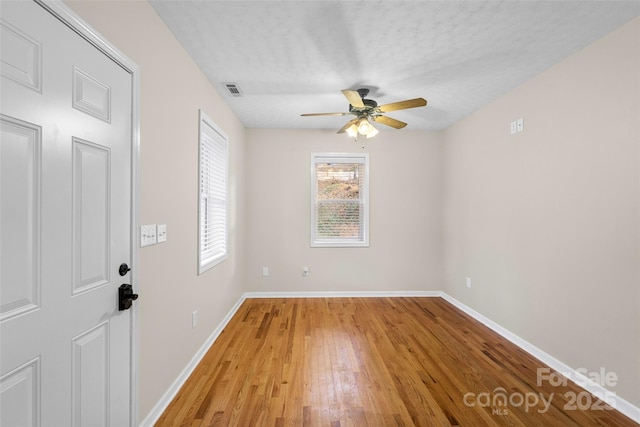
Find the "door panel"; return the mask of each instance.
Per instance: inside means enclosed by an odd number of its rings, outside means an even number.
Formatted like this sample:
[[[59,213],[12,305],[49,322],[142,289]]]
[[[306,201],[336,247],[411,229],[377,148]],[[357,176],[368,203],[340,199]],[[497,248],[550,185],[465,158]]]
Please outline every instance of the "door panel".
[[[0,218],[2,234],[0,253],[4,264],[0,271],[0,321],[7,319],[37,308],[39,304],[40,284],[38,272],[39,266],[39,219],[40,173],[41,132],[38,126],[0,115],[0,188],[2,196],[2,214]]]
[[[3,426],[36,426],[40,425],[40,406],[39,402],[40,396],[40,360],[37,358],[32,360],[4,375],[0,384],[0,394],[3,400],[1,419]]]
[[[73,383],[72,394],[73,426],[89,426],[100,427],[109,425],[109,322],[104,322],[78,336],[73,339],[73,346],[72,369]]]
[[[0,172],[0,340],[0,425],[124,426],[130,423],[131,311],[118,311],[118,286],[130,282],[130,273],[121,278],[117,267],[124,262],[131,265],[131,199],[132,75],[37,3],[0,1],[0,20],[2,35],[1,68],[2,80]]]
[[[94,288],[109,283],[109,228],[110,218],[108,217],[110,201],[109,185],[110,181],[110,149],[73,137],[73,230],[74,234],[73,243],[73,260],[74,272],[73,291],[74,295]]]
[[[74,68],[73,81],[73,107],[88,114],[106,122],[110,122],[110,112],[111,108],[110,95],[111,91],[109,87],[77,68]]]
[[[38,92],[41,90],[41,44],[7,22],[0,22],[0,39],[2,54],[2,61],[0,70],[2,75]]]

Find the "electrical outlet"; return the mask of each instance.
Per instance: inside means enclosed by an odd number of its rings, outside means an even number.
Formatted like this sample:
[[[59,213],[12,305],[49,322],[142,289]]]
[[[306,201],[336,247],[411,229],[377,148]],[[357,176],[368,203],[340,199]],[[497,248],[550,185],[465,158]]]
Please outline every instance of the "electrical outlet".
[[[516,124],[517,122],[517,132],[523,132],[524,128],[524,123],[523,118],[518,118]]]
[[[515,134],[517,131],[517,123],[516,121],[512,121],[510,125],[510,128],[511,134]]]
[[[192,328],[195,328],[197,325],[198,320],[197,317],[198,313],[196,309],[195,311],[192,312]]]
[[[305,266],[304,268],[303,266],[303,277],[306,277],[310,275],[310,268]]]
[[[262,270],[262,276],[265,277],[269,276],[269,267],[263,267]]]
[[[471,288],[471,279],[472,278],[468,277],[466,279],[466,284],[467,288]]]

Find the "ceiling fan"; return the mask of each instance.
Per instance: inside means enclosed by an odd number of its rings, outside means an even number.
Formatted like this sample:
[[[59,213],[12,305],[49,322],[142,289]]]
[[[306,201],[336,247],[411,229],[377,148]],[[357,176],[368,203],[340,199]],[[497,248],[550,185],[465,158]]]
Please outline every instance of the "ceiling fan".
[[[378,106],[375,100],[365,99],[370,89],[363,88],[356,90],[344,89],[342,92],[349,102],[349,112],[323,113],[315,113],[301,114],[301,116],[341,116],[354,115],[355,117],[344,125],[337,133],[347,133],[349,136],[357,139],[358,134],[366,136],[366,138],[370,138],[376,135],[378,131],[369,120],[389,126],[398,129],[405,127],[407,123],[385,116],[382,114],[394,111],[425,106],[427,105],[427,101],[422,98],[417,98]]]

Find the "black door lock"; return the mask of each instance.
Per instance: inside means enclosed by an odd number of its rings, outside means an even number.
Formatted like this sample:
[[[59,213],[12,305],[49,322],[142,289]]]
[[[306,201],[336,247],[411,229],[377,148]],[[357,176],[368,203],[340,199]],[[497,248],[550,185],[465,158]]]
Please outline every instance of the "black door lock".
[[[122,263],[119,267],[119,272],[120,276],[123,276],[127,274],[131,269],[126,263]]]
[[[130,308],[132,304],[132,302],[138,298],[138,294],[133,293],[133,287],[129,284],[122,284],[119,288],[119,310],[121,311],[126,310]]]

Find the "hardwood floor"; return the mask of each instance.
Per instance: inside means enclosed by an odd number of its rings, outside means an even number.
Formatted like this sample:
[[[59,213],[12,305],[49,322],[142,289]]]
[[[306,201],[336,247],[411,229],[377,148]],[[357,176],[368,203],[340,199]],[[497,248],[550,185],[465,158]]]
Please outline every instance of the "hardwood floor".
[[[310,298],[306,299],[249,299],[245,301],[158,422],[156,426],[331,426],[493,426],[634,426],[638,425],[571,383],[554,387],[548,380],[537,386],[537,368],[546,368],[541,362],[440,298]]]

